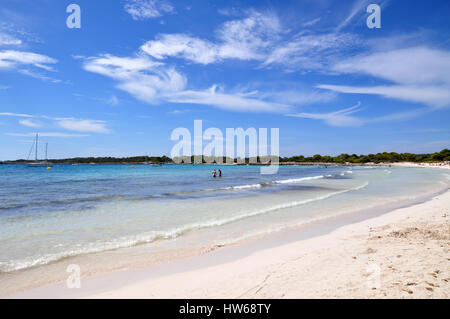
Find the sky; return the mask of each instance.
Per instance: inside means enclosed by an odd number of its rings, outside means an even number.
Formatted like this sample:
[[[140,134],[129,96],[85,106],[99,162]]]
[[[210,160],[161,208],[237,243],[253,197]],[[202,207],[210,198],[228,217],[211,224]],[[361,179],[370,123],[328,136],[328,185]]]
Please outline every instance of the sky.
[[[179,126],[193,130],[194,120],[203,120],[203,128],[216,127],[225,132],[225,128],[280,128],[280,156],[305,155],[367,154],[386,151],[424,153],[439,151],[450,146],[450,1],[409,1],[405,0],[375,1],[358,0],[348,1],[314,0],[281,1],[95,0],[2,0],[0,4],[0,160],[27,158],[35,133],[40,135],[39,157],[43,157],[45,143],[49,143],[49,158],[100,156],[168,155],[175,142],[170,140],[171,132]],[[381,28],[368,28],[366,21],[369,14],[365,8],[373,2],[381,7]],[[65,9],[72,3],[80,5],[81,28],[68,28],[66,21],[70,14]]]

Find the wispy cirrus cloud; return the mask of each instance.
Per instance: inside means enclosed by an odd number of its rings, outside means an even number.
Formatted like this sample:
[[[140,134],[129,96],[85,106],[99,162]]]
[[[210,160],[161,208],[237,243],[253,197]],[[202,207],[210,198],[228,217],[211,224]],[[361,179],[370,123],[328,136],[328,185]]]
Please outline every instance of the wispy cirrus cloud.
[[[8,69],[23,65],[29,65],[49,71],[53,71],[54,70],[51,65],[57,63],[57,60],[45,55],[35,53],[31,52],[18,51],[14,50],[5,50],[0,52],[0,68]]]
[[[73,94],[73,95],[79,98],[86,98],[92,100],[99,101],[106,104],[113,106],[116,106],[120,104],[120,100],[118,99],[116,95],[112,95],[108,98],[100,97],[95,97],[87,96],[82,94],[76,93]]]
[[[100,99],[103,101],[107,104],[112,105],[110,106],[115,106],[119,105],[120,102],[118,98],[114,95],[113,94],[110,98],[104,99]]]
[[[22,119],[24,120],[20,120],[19,123],[20,124],[24,126],[35,128],[41,127],[42,126],[38,123],[30,119]]]
[[[195,37],[185,34],[161,34],[154,40],[146,42],[141,48],[141,50],[156,59],[162,60],[168,57],[174,57],[186,59],[196,63],[207,64],[218,62],[227,59],[252,60],[264,60],[267,51],[276,40],[281,30],[281,27],[277,15],[270,13],[263,13],[251,11],[249,15],[243,19],[227,21],[216,30],[217,41],[211,41]]]
[[[22,74],[26,75],[30,77],[44,81],[55,83],[59,83],[62,81],[54,78],[46,75],[41,72],[38,72],[27,69],[19,69],[18,72]]]
[[[22,44],[22,40],[19,39],[13,36],[6,33],[0,31],[0,46],[18,46]]]
[[[364,121],[358,118],[350,115],[358,111],[359,106],[360,108],[360,102],[354,106],[348,108],[333,112],[327,113],[305,113],[289,114],[286,116],[304,118],[308,119],[323,120],[328,124],[332,126],[346,127],[351,126],[360,126],[364,124]]]
[[[374,87],[365,86],[365,87],[334,85],[317,85],[318,88],[329,90],[340,93],[353,94],[361,94],[378,95],[390,98],[411,102],[426,104],[436,108],[441,108],[450,105],[450,88],[443,86],[396,85],[372,86]]]
[[[328,68],[331,63],[345,54],[347,49],[351,49],[360,44],[360,39],[355,35],[348,33],[336,33],[310,34],[300,33],[292,38],[277,45],[264,60],[262,67],[274,65],[281,65],[286,69],[291,71],[314,70],[324,70]]]
[[[365,13],[367,5],[370,4],[370,0],[358,0],[354,1],[349,13],[348,14],[344,20],[336,27],[335,32],[339,31],[349,25],[350,23],[356,16],[361,15],[362,17],[363,13]]]
[[[231,20],[221,24],[210,39],[202,38],[183,33],[159,34],[155,39],[145,42],[133,56],[119,57],[110,54],[82,58],[84,70],[114,79],[117,88],[125,91],[141,101],[152,104],[170,103],[206,105],[230,111],[287,113],[299,106],[332,101],[338,93],[355,94],[373,94],[385,97],[430,105],[437,108],[446,106],[449,102],[447,52],[426,48],[391,49],[383,52],[372,50],[368,42],[354,34],[340,31],[356,17],[368,1],[358,0],[354,4],[346,19],[335,29],[318,32],[308,29],[293,31],[284,27],[276,13],[270,11],[262,12],[247,10],[243,18]],[[214,84],[207,88],[193,88],[188,85],[188,77],[175,67],[179,61],[175,59],[203,65],[216,64],[231,59],[258,62],[252,66],[258,69],[279,67],[285,71],[305,73],[311,71],[336,76],[351,74],[367,76],[390,82],[369,86],[349,86],[322,83],[309,90],[297,92],[285,88],[275,91],[255,89],[250,90],[238,89],[231,90]],[[356,117],[353,113],[362,110],[356,106],[349,109],[324,114],[303,112],[294,114],[298,117],[322,120],[333,126],[357,126],[375,122]],[[308,21],[302,28],[307,28],[321,21],[317,18]],[[391,118],[406,118],[406,115],[394,113]],[[230,14],[227,10],[227,16],[242,15],[242,12]]]
[[[369,76],[392,83],[372,86],[351,86],[324,84],[317,85],[318,88],[349,94],[367,94],[380,95],[389,98],[424,104],[434,108],[450,107],[450,52],[421,46],[381,52],[349,58],[334,65],[332,69],[337,72],[345,74],[352,74]]]
[[[212,41],[183,34],[161,34],[154,40],[148,41],[142,45],[136,54],[126,57],[120,57],[109,54],[91,57],[75,57],[83,59],[83,68],[87,71],[103,75],[116,81],[116,87],[127,92],[142,101],[152,104],[161,104],[162,102],[207,105],[226,110],[248,112],[274,112],[281,113],[290,111],[295,105],[303,104],[307,101],[318,102],[326,99],[314,98],[312,92],[288,92],[282,90],[275,93],[253,90],[253,94],[241,89],[227,90],[223,87],[214,84],[207,88],[194,89],[188,87],[188,77],[176,70],[172,63],[168,64],[166,60],[170,58],[178,58],[204,65],[221,62],[226,59],[253,60],[262,62],[266,60],[282,32],[280,22],[276,14],[269,12],[261,13],[251,9],[244,18],[223,23],[216,31],[216,40]],[[314,41],[310,39],[309,46],[327,46],[321,41]],[[324,95],[328,101],[332,95],[314,90],[316,95]],[[279,102],[280,98],[285,98],[290,97],[289,103]],[[303,43],[309,42],[303,38]],[[334,42],[330,38],[327,42]]]
[[[83,68],[87,71],[103,75],[113,79],[117,81],[116,87],[131,94],[140,100],[148,103],[155,104],[159,102],[162,95],[179,91],[185,88],[186,82],[186,78],[172,67],[168,67],[143,55],[136,55],[129,57],[119,57],[111,55],[100,55],[102,56],[85,58],[83,64]]]
[[[92,133],[107,134],[113,132],[107,128],[107,122],[100,120],[84,119],[80,119],[69,117],[55,117],[43,115],[37,115],[18,113],[5,112],[0,114],[0,116],[10,117],[25,118],[19,121],[19,124],[29,127],[36,128],[48,126],[55,126],[70,131]],[[47,121],[46,125],[41,122]]]
[[[105,127],[106,123],[104,121],[94,120],[67,119],[57,120],[57,125],[67,130],[83,132],[101,133],[105,134],[106,133],[110,133],[110,130]]]
[[[34,132],[32,133],[7,133],[5,134],[9,136],[22,137],[32,137],[36,135],[37,134],[42,137],[51,137],[66,138],[85,137],[90,136],[86,134],[74,134],[55,132]]]
[[[155,18],[160,17],[166,13],[174,13],[174,8],[168,1],[162,0],[127,0],[127,1],[124,7],[126,12],[129,13],[134,20],[141,20]]]
[[[59,61],[49,56],[33,52],[23,51],[22,47],[28,44],[27,42],[41,42],[27,32],[16,27],[14,24],[5,22],[0,22],[0,46],[3,50],[0,51],[0,71],[15,71],[30,77],[50,82],[57,83],[62,81],[45,74],[45,72],[55,72],[54,65]]]
[[[361,111],[361,104],[359,101],[357,104],[351,107],[328,113],[304,113],[286,114],[290,117],[294,117],[317,120],[321,120],[331,126],[342,127],[357,127],[373,123],[377,123],[397,121],[403,121],[418,117],[430,112],[430,110],[425,108],[414,109],[400,112],[395,112],[390,114],[368,118],[355,116],[354,113]]]
[[[110,55],[105,55],[98,57],[91,57],[84,60],[84,69],[88,71],[100,74],[111,78],[117,81],[116,87],[127,92],[140,100],[150,104],[158,104],[164,101],[172,103],[185,103],[203,105],[208,105],[219,108],[236,111],[242,111],[279,112],[287,110],[288,106],[268,101],[264,101],[254,97],[247,97],[239,92],[229,92],[227,93],[222,90],[217,90],[217,86],[213,86],[209,89],[197,90],[192,90],[186,89],[187,83],[187,78],[172,67],[163,64],[141,55],[137,55],[133,57],[118,57]]]
[[[206,105],[214,106],[221,109],[242,112],[269,112],[282,113],[290,110],[292,106],[272,101],[268,101],[256,98],[250,97],[240,93],[224,93],[216,91],[216,85],[207,90],[186,90],[179,92],[167,97],[168,101],[174,103],[184,103]]]
[[[319,17],[314,19],[313,19],[306,22],[302,24],[302,27],[310,27],[316,24],[321,21],[321,17]]]
[[[418,46],[383,52],[378,52],[371,54],[362,55],[344,60],[334,65],[332,69],[338,72],[345,73],[357,73],[364,74],[402,84],[422,85],[433,84],[450,84],[450,52],[448,51],[434,49],[424,46]]]
[[[0,71],[16,71],[20,73],[31,77],[40,79],[44,81],[47,81],[56,83],[61,81],[41,73],[42,71],[51,72],[55,71],[53,65],[57,63],[57,60],[48,56],[32,52],[19,51],[15,50],[4,50],[0,52]],[[39,72],[35,70],[40,70]]]
[[[153,58],[160,61],[170,58],[177,58],[204,65],[221,62],[230,59],[261,62],[260,68],[278,66],[289,71],[296,71],[324,69],[330,65],[332,61],[342,58],[347,51],[361,45],[361,40],[356,35],[348,33],[330,32],[315,33],[307,29],[292,34],[284,28],[277,14],[271,11],[261,12],[249,10],[244,18],[227,21],[218,27],[215,33],[215,39],[204,39],[183,33],[167,34],[160,34],[153,40],[148,41],[141,47],[141,51],[146,53]],[[302,28],[307,28],[320,21],[320,17],[310,21]]]

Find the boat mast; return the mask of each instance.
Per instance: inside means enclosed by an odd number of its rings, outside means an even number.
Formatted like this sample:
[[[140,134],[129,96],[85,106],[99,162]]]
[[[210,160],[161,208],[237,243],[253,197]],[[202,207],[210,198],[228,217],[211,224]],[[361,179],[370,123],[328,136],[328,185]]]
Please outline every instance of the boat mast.
[[[38,146],[38,134],[36,134],[36,142],[35,157],[35,161],[37,161]]]
[[[47,150],[48,152],[48,143],[46,143],[45,159],[46,164],[48,161]]]

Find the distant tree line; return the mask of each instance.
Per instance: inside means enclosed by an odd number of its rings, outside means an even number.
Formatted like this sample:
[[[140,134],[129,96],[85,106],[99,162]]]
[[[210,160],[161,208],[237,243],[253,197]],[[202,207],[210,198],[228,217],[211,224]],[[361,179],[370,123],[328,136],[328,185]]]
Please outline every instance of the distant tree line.
[[[113,164],[126,163],[170,163],[173,161],[169,157],[165,156],[158,157],[152,156],[137,156],[133,157],[126,157],[122,158],[110,157],[81,157],[66,159],[53,160],[49,160],[49,162],[57,164],[85,164],[94,163],[98,164],[107,163]]]
[[[419,162],[435,162],[450,161],[450,149],[445,149],[439,152],[428,154],[421,154],[386,152],[374,154],[363,155],[351,154],[341,154],[337,156],[323,156],[318,154],[310,157],[301,156],[283,157],[278,158],[280,163],[294,162],[301,163],[334,163],[338,164],[349,163],[357,164],[372,163]],[[48,161],[55,164],[85,164],[94,163],[98,164],[147,163],[198,163],[212,163],[216,162],[229,163],[251,164],[252,163],[268,163],[277,161],[274,157],[270,157],[244,158],[233,159],[225,157],[212,157],[200,156],[180,157],[172,159],[166,156],[137,156],[133,157],[115,158],[117,157],[81,157],[65,159],[52,159]],[[1,163],[26,163],[31,161],[21,160],[0,162]]]
[[[445,149],[440,152],[429,154],[420,154],[388,152],[374,154],[362,155],[351,154],[353,155],[343,154],[336,156],[322,156],[318,154],[311,157],[297,156],[280,158],[280,162],[310,162],[333,163],[368,163],[372,162],[375,163],[386,162],[390,163],[401,162],[433,162],[450,161],[450,149]]]

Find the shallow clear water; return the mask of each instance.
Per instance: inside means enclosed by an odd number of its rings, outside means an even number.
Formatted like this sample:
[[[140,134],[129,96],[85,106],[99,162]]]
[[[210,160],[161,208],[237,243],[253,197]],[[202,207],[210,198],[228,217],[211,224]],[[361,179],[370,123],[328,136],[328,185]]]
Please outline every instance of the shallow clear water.
[[[66,257],[153,242],[159,240],[168,240],[198,233],[198,240],[224,243],[348,212],[374,207],[381,204],[410,200],[420,196],[431,195],[449,187],[449,173],[438,170],[409,168],[360,167],[281,166],[276,175],[261,175],[259,166],[165,165],[161,166],[139,165],[132,167],[128,165],[56,165],[49,171],[44,167],[28,167],[24,165],[0,165],[0,271],[7,272],[44,264]],[[214,168],[223,170],[223,178],[212,179],[211,172]]]

